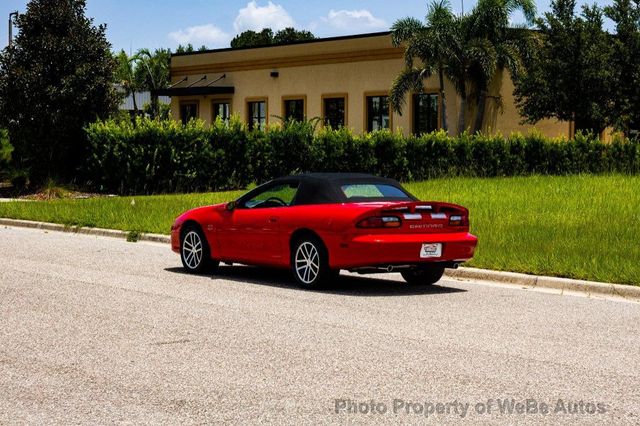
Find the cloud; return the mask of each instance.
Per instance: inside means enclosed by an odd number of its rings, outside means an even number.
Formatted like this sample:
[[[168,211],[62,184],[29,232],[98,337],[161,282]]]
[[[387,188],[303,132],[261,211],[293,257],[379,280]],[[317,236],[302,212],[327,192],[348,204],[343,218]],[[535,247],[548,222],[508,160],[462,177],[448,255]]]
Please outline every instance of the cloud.
[[[311,25],[312,28],[320,30],[324,27],[339,32],[356,33],[361,32],[381,30],[385,30],[389,28],[388,24],[382,19],[375,17],[372,13],[365,9],[357,10],[335,10],[331,9],[326,17],[321,17],[319,22],[316,22]]]
[[[170,32],[168,35],[169,38],[179,44],[188,44],[190,43],[196,45],[203,44],[209,47],[227,47],[231,39],[231,36],[219,28],[212,24],[205,24],[207,25],[193,26],[181,30]]]
[[[289,27],[294,27],[295,23],[293,19],[285,9],[280,5],[269,1],[265,7],[258,6],[257,1],[250,1],[245,8],[240,9],[237,17],[234,22],[234,28],[237,33],[247,30],[259,31],[265,28],[271,28],[276,31]]]

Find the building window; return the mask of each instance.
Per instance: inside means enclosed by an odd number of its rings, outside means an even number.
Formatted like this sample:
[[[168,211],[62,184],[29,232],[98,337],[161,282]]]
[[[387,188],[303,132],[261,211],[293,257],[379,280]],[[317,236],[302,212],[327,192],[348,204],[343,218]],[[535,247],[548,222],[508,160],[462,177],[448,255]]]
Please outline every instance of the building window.
[[[213,121],[216,121],[218,117],[227,124],[229,120],[231,113],[231,105],[229,101],[213,101],[212,105],[213,115]]]
[[[285,121],[291,120],[300,121],[298,122],[304,121],[305,117],[304,104],[304,99],[284,99],[284,117]]]
[[[190,120],[198,118],[198,102],[186,102],[180,104],[180,117],[183,124],[187,124]]]
[[[429,133],[439,129],[439,98],[437,94],[417,94],[413,96],[413,133],[416,134]]]
[[[263,100],[259,101],[251,101],[247,103],[248,109],[248,124],[250,130],[258,129],[263,130],[266,128],[267,118],[267,105],[266,101]]]
[[[329,126],[335,129],[346,126],[346,97],[328,97],[323,100],[324,123]]]
[[[390,120],[390,112],[388,96],[366,96],[367,131],[370,132],[385,129],[390,129],[391,125]]]

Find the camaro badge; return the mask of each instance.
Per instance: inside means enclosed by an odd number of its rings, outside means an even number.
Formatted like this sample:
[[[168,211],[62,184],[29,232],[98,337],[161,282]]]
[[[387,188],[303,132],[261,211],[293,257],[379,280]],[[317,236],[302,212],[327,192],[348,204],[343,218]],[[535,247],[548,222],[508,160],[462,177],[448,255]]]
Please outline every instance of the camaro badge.
[[[435,229],[444,228],[444,224],[413,224],[408,227],[411,229]]]

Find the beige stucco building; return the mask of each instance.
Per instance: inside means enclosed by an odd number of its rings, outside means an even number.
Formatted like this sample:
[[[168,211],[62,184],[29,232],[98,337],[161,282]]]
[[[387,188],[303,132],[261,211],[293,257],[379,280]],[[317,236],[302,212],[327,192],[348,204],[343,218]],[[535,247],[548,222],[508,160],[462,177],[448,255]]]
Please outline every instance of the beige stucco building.
[[[442,110],[436,77],[425,80],[424,95],[408,96],[402,115],[389,110],[387,96],[393,80],[404,67],[403,49],[393,47],[389,32],[355,36],[331,38],[285,45],[242,49],[223,49],[186,54],[174,54],[171,59],[171,87],[161,93],[172,96],[171,108],[174,119],[186,121],[192,117],[198,117],[209,123],[220,115],[224,120],[231,114],[238,114],[251,125],[262,125],[280,122],[282,117],[311,118],[318,117],[335,126],[344,125],[358,132],[383,128],[399,129],[406,134],[430,131],[439,128],[442,123]],[[495,133],[528,132],[533,126],[523,124],[514,102],[513,83],[506,72],[497,78],[492,85],[483,125],[485,131]],[[452,85],[447,83],[445,92],[447,101],[447,116],[451,133],[456,134],[460,102]],[[570,123],[547,120],[534,125],[538,130],[548,136],[570,136],[571,130]],[[473,125],[474,111],[466,111],[468,127]]]

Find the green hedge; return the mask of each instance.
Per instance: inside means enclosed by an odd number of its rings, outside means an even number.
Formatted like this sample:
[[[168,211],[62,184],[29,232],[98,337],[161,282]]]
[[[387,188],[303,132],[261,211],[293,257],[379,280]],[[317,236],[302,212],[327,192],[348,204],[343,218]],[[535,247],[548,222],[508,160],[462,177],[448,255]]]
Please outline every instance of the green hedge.
[[[486,177],[537,174],[618,173],[637,174],[640,169],[640,143],[619,138],[610,143],[603,143],[591,135],[578,135],[574,140],[550,139],[535,133],[527,135],[514,134],[508,137],[465,134],[459,137],[449,137],[443,132],[406,137],[387,131],[356,135],[346,129],[315,129],[313,124],[292,122],[281,126],[274,126],[265,131],[249,131],[236,116],[228,125],[219,121],[208,127],[198,120],[185,125],[172,121],[157,121],[138,118],[135,122],[125,121],[96,122],[86,129],[91,153],[83,171],[90,186],[100,191],[124,194],[206,191],[245,187],[254,182],[262,182],[274,177],[306,171],[335,171],[366,172],[406,181],[449,176],[467,176]]]

